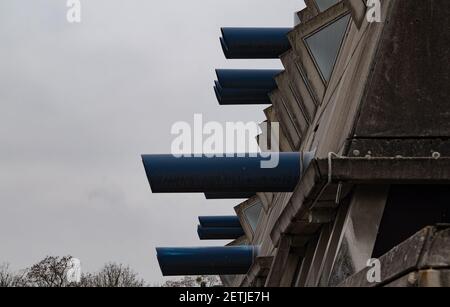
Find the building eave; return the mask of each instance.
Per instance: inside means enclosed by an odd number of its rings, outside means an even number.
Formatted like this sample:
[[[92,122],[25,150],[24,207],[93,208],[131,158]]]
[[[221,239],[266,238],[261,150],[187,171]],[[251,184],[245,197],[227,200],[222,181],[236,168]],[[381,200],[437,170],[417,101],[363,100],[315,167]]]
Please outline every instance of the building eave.
[[[334,159],[317,159],[313,161],[296,187],[291,199],[278,218],[271,232],[271,239],[276,247],[282,235],[312,236],[322,224],[320,219],[314,219],[315,214],[321,215],[332,210],[337,204],[336,198],[342,199],[351,189],[355,184],[450,184],[450,158],[349,158],[345,157]]]

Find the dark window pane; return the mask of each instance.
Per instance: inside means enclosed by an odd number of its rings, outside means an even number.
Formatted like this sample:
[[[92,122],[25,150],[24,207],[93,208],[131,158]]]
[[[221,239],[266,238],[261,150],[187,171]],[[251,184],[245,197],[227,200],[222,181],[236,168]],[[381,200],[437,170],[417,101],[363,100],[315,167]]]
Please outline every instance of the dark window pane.
[[[253,232],[256,230],[257,225],[259,217],[262,207],[261,203],[258,203],[250,207],[245,210],[245,215],[248,222]]]
[[[347,15],[306,38],[306,43],[323,77],[327,82],[330,79],[337,56],[349,21],[349,15]]]

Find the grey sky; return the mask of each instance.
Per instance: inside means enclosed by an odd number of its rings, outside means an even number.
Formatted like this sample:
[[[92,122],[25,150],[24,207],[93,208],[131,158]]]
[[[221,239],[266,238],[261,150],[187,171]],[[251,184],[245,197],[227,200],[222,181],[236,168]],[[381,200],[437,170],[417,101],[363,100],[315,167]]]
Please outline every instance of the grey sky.
[[[293,26],[293,13],[305,6],[301,0],[228,0],[221,1],[201,0],[82,0],[82,24],[67,24],[65,0],[1,0],[0,5],[0,209],[0,262],[10,262],[14,269],[26,267],[47,255],[72,255],[82,260],[83,270],[95,270],[108,261],[124,262],[134,268],[150,283],[163,281],[155,256],[154,246],[175,246],[222,245],[226,242],[200,242],[196,236],[197,215],[232,214],[237,201],[206,201],[202,195],[151,194],[139,154],[169,152],[172,138],[169,127],[178,120],[192,122],[194,113],[203,113],[204,121],[263,121],[262,106],[219,107],[212,91],[215,68],[268,68],[279,67],[278,61],[261,61],[224,60],[218,39],[221,26]]]

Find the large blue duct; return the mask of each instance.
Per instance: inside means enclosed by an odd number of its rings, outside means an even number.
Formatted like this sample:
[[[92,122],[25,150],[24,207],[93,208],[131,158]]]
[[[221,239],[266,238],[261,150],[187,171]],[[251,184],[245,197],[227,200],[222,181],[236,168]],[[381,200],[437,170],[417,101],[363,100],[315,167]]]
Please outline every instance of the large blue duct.
[[[313,153],[287,152],[271,154],[273,159],[277,155],[278,162],[274,168],[263,168],[262,164],[270,159],[262,157],[259,153],[256,157],[239,157],[235,155],[231,157],[208,157],[204,156],[198,157],[176,157],[172,155],[142,155],[143,162],[150,185],[153,193],[236,193],[271,192],[292,192],[300,178],[303,168],[307,166],[313,157]]]
[[[281,70],[262,70],[252,69],[248,70],[236,69],[216,69],[217,79],[215,83],[214,89],[217,99],[221,105],[232,105],[255,104],[271,104],[268,94],[276,88],[275,76],[283,71]]]
[[[200,226],[205,227],[203,228],[214,227],[236,227],[240,228],[241,226],[238,216],[199,216],[199,220]]]
[[[257,253],[257,248],[252,246],[229,246],[227,247],[204,247],[182,248],[156,248],[158,260],[163,276],[205,275],[231,275],[246,274],[252,265]]]
[[[246,89],[255,89],[274,90],[277,86],[274,78],[284,70],[273,69],[275,70],[265,69],[216,69],[217,81],[221,87],[225,88]]]
[[[198,225],[197,232],[200,240],[233,240],[239,238],[245,234],[245,233],[242,227],[203,227],[200,225]]]
[[[255,196],[256,192],[244,193],[224,193],[216,192],[214,193],[205,193],[205,198],[209,200],[220,199],[247,199],[252,197]]]
[[[290,44],[287,37],[288,32],[292,30],[292,28],[237,28],[234,27],[230,28],[221,28],[222,36],[220,39],[221,45],[226,58],[229,59],[268,59],[277,58],[282,54],[290,49]]]
[[[216,97],[220,105],[242,105],[265,104],[271,104],[271,101],[268,95],[271,89],[254,89],[232,88],[223,88],[216,80],[215,84],[214,89]]]

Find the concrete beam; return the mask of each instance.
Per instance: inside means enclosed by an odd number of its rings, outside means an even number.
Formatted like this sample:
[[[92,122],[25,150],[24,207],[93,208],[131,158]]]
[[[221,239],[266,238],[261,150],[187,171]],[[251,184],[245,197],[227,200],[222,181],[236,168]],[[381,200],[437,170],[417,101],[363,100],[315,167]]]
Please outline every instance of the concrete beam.
[[[431,158],[344,158],[333,160],[331,177],[333,182],[375,184],[379,183],[386,184],[450,184],[450,158],[443,158],[435,159]],[[318,170],[320,172],[322,179],[328,178],[328,159],[317,160]]]
[[[271,233],[273,244],[277,247],[282,234],[300,234],[307,230],[310,235],[309,225],[314,226],[314,224],[307,222],[311,207],[321,201],[329,200],[330,196],[327,190],[336,191],[333,187],[336,183],[342,184],[344,190],[349,191],[351,186],[359,184],[450,184],[450,158],[435,159],[431,158],[341,158],[332,160],[331,173],[328,159],[315,159],[306,171],[294,191],[292,197],[275,223]]]

